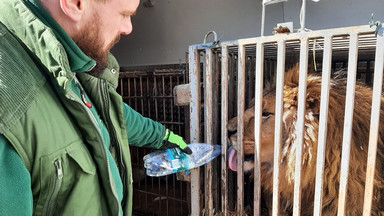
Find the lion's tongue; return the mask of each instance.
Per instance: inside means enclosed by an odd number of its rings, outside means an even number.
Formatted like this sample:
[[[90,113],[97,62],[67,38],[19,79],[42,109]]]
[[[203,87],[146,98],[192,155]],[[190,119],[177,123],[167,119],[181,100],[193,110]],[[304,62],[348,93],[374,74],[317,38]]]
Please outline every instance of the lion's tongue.
[[[229,167],[231,170],[236,172],[237,170],[237,151],[232,147],[230,147],[228,151],[229,151],[229,159],[228,163]]]

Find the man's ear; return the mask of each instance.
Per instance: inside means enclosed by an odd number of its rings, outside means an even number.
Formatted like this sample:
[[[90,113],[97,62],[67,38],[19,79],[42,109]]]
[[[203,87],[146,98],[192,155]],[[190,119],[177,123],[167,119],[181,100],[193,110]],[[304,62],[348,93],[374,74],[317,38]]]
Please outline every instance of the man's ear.
[[[72,19],[74,21],[79,21],[81,18],[85,10],[86,4],[87,2],[84,0],[60,0],[60,6],[64,14],[68,16],[68,18]]]

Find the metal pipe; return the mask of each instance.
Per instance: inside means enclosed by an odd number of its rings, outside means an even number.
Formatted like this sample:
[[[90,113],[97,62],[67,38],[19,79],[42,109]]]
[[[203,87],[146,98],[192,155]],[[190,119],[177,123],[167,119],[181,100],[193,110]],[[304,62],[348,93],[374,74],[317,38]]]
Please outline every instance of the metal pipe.
[[[319,123],[318,146],[317,156],[316,175],[315,193],[314,212],[314,216],[321,216],[322,204],[322,192],[323,188],[324,168],[325,160],[326,144],[327,130],[328,110],[329,100],[330,82],[332,59],[332,36],[328,36],[323,39],[325,40],[324,45],[323,59],[322,80],[320,110]]]
[[[294,192],[293,215],[298,216],[300,215],[301,205],[301,188],[302,158],[304,138],[305,109],[306,99],[307,74],[308,64],[308,38],[302,38],[301,41],[300,53],[299,76],[299,87],[298,100],[297,123],[297,140],[296,152],[295,175]]]
[[[228,159],[227,148],[228,150],[228,133],[227,129],[228,125],[228,97],[229,93],[228,88],[228,71],[229,67],[228,56],[228,46],[222,46],[222,54],[221,61],[222,59],[221,67],[222,67],[221,71],[222,75],[221,78],[221,86],[222,90],[221,95],[221,133],[222,155],[222,169],[221,176],[222,190],[221,188],[222,196],[222,211],[225,216],[229,215],[228,214]]]
[[[279,180],[280,154],[282,142],[282,138],[283,104],[283,95],[284,83],[285,65],[286,45],[285,41],[282,40],[278,42],[277,65],[277,74],[276,87],[276,97],[275,120],[275,130],[274,157],[273,180],[273,203],[272,208],[273,206],[272,216],[279,216]]]
[[[347,85],[346,100],[344,122],[343,137],[342,156],[341,160],[340,183],[339,193],[338,212],[338,216],[344,216],[345,214],[346,198],[348,181],[349,167],[350,154],[351,146],[352,128],[353,122],[353,114],[355,94],[356,74],[357,67],[358,45],[358,34],[354,33],[351,33],[350,38],[350,45],[348,63],[348,72]]]
[[[302,5],[300,13],[300,31],[305,31],[305,27],[306,11],[306,0],[302,0]]]
[[[254,198],[255,214],[261,212],[260,206],[261,194],[261,177],[260,152],[261,134],[262,116],[262,105],[263,93],[264,57],[264,43],[258,43],[256,50],[256,63],[255,68],[256,66],[255,87],[255,145],[255,152],[254,183]]]
[[[204,101],[204,113],[205,143],[213,143],[213,117],[212,113],[213,89],[213,73],[212,66],[213,62],[212,51],[209,47],[205,51],[205,78]],[[212,179],[212,162],[205,165],[205,206],[206,212],[205,210],[207,216],[213,216],[213,202]]]
[[[373,91],[371,117],[370,131],[368,152],[368,156],[366,176],[365,190],[363,212],[363,216],[369,216],[371,210],[373,193],[374,181],[375,168],[377,151],[377,145],[379,133],[378,134],[380,119],[380,113],[381,97],[382,85],[384,66],[384,33],[383,28],[384,27],[380,26],[377,33],[377,38],[375,60],[374,80]]]
[[[265,19],[265,5],[263,2],[262,7],[262,17],[261,21],[262,19],[261,24],[261,36],[264,36]]]
[[[245,48],[243,44],[239,42],[238,53],[238,87],[237,110],[237,136],[238,134],[237,141],[237,159],[238,165],[237,163],[238,168],[237,173],[237,184],[240,185],[237,189],[237,211],[238,215],[243,215],[244,209],[243,194],[244,196],[244,188],[241,186],[245,184],[244,183],[243,164],[244,162],[243,145],[244,130],[243,119],[244,110],[245,88]]]
[[[191,121],[190,122],[190,139],[191,143],[196,143],[200,141],[200,109],[201,105],[200,101],[201,97],[200,80],[200,67],[199,52],[195,46],[189,46],[189,64],[191,92],[190,114]],[[200,168],[192,169],[191,176],[191,216],[199,216],[201,211],[200,200],[201,200],[200,175]]]

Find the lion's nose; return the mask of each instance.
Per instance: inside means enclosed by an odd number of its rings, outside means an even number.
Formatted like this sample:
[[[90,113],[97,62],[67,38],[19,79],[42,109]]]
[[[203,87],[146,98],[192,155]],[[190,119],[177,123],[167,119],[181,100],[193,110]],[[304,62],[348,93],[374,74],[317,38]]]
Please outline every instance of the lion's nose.
[[[236,130],[234,131],[228,131],[228,137],[231,137],[232,135],[236,134],[237,131]]]
[[[232,135],[231,137],[230,135],[230,143],[232,146],[236,146],[237,142],[237,136],[236,135]]]

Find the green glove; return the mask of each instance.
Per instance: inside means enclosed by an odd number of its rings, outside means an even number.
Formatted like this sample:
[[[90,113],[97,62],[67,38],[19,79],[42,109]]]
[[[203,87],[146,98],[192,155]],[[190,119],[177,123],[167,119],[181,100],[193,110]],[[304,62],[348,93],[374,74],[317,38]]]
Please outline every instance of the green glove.
[[[178,147],[179,148],[185,153],[188,154],[192,154],[192,151],[187,145],[183,138],[175,134],[171,131],[167,129],[166,128],[166,133],[163,141],[162,144],[159,148],[160,149],[166,149]]]

